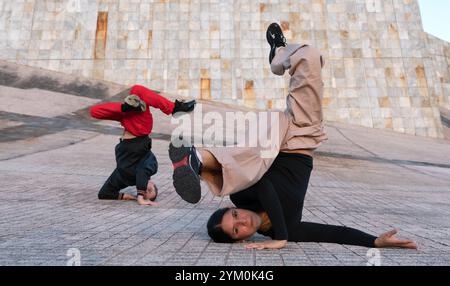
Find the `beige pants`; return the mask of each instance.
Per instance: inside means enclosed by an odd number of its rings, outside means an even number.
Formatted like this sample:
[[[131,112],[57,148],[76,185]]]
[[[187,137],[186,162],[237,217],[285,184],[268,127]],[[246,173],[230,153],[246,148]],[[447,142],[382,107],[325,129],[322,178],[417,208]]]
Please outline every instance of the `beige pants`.
[[[261,156],[265,150],[259,147],[238,148],[240,147],[203,148],[212,154],[222,166],[222,173],[209,173],[202,176],[208,185],[212,193],[218,196],[226,196],[243,190],[255,184],[268,170],[276,158],[277,153],[298,150],[308,150],[312,153],[327,137],[323,129],[322,99],[323,95],[323,84],[321,72],[324,62],[318,50],[310,46],[290,45],[278,49],[271,65],[272,73],[279,75],[283,75],[287,69],[291,77],[287,99],[287,106],[285,112],[278,112],[279,118],[278,126],[271,126],[262,132],[273,135],[271,128],[278,128],[278,138],[272,138],[275,144],[274,156]]]

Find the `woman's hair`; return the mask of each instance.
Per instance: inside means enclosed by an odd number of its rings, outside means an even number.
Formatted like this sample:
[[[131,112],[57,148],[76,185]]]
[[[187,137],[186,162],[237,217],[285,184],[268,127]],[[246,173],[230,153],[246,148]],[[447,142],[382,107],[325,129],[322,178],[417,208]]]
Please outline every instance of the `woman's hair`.
[[[214,242],[219,243],[233,243],[237,241],[224,232],[222,228],[222,219],[226,212],[230,210],[230,208],[222,208],[213,213],[209,219],[207,224],[208,234],[212,239]]]

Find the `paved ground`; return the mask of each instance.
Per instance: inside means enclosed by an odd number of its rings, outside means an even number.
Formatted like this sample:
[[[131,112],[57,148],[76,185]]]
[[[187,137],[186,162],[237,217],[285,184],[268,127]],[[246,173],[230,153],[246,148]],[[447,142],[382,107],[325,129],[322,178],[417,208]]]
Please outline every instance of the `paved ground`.
[[[20,94],[15,100],[15,104],[0,105],[0,159],[0,265],[66,265],[75,249],[80,251],[82,265],[366,265],[368,248],[310,243],[289,243],[285,249],[274,251],[246,251],[242,245],[212,244],[206,233],[205,223],[210,214],[219,207],[230,205],[229,199],[213,198],[204,187],[202,202],[194,206],[183,202],[176,194],[171,184],[171,169],[166,151],[168,144],[169,118],[156,111],[154,151],[160,163],[159,173],[155,178],[160,188],[160,207],[141,207],[132,202],[105,202],[97,200],[97,191],[114,167],[113,151],[121,130],[114,124],[98,124],[87,118],[85,110],[74,111],[70,105],[111,98],[121,87],[105,84],[102,96],[74,99],[80,85],[58,85],[54,78],[61,80],[62,75],[53,75],[52,92],[22,89],[31,88],[49,89],[39,81],[39,86],[17,76],[12,84],[0,83],[9,86],[8,92]],[[328,123],[327,130],[331,139],[319,150],[305,205],[304,218],[309,221],[350,226],[375,234],[397,227],[403,236],[416,240],[420,247],[419,251],[403,250],[380,250],[381,265],[450,265],[450,141],[422,138],[334,123]],[[43,110],[37,110],[34,99],[41,92],[51,99]],[[45,111],[56,107],[64,101],[69,113],[63,114]],[[206,110],[227,111],[230,107],[214,104],[204,104]],[[26,95],[35,96],[28,102]],[[7,100],[2,92],[0,100]],[[29,84],[22,87],[20,82]]]

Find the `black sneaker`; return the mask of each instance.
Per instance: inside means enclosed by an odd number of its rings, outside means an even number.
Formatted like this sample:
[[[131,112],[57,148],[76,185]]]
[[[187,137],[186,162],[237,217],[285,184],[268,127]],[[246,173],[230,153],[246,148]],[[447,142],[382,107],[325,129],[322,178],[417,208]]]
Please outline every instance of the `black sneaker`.
[[[169,146],[169,156],[174,168],[173,179],[173,184],[178,195],[184,200],[192,204],[200,202],[201,196],[200,173],[202,165],[196,153],[196,150],[194,146],[188,147],[188,143],[184,142],[181,147],[175,147],[171,142]]]
[[[175,106],[173,110],[172,114],[174,114],[178,112],[189,112],[193,111],[196,103],[196,101],[194,100],[188,102],[176,100],[175,102]]]
[[[142,112],[146,111],[146,104],[139,96],[135,95],[130,95],[126,97],[123,104],[122,105],[122,112]]]
[[[286,39],[283,34],[281,27],[276,23],[272,23],[268,28],[266,34],[267,42],[269,43],[271,50],[270,49],[269,62],[271,63],[275,55],[275,52],[278,47],[285,47],[286,45]]]

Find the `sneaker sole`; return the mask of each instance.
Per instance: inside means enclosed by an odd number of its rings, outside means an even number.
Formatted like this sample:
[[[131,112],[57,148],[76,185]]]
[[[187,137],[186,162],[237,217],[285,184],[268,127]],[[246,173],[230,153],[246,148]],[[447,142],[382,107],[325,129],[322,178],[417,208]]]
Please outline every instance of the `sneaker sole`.
[[[184,200],[189,203],[194,204],[198,203],[201,198],[201,193],[200,178],[190,166],[182,166],[175,169],[172,177],[173,179],[173,184],[178,195]],[[181,161],[185,157],[189,154],[187,148],[176,148],[170,142],[169,151],[169,157],[173,164]]]

